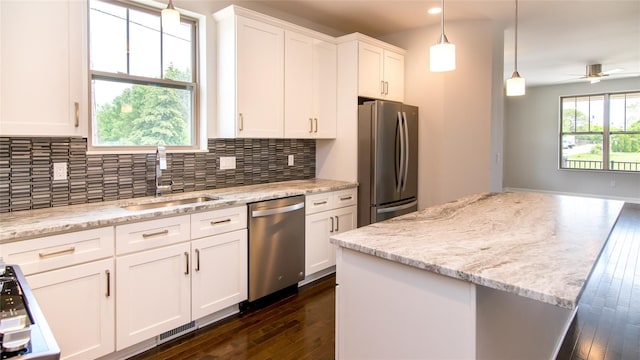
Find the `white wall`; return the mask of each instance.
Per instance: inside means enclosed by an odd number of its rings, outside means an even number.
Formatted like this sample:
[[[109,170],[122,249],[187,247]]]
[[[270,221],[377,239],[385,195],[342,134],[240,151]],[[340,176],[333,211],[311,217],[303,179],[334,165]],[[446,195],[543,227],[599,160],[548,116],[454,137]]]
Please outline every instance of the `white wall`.
[[[380,39],[408,50],[405,56],[405,102],[419,107],[419,140],[420,144],[419,167],[419,208],[450,201],[465,195],[481,192],[501,190],[502,168],[501,158],[502,146],[502,63],[503,33],[488,21],[471,21],[467,22],[447,22],[445,31],[449,41],[456,45],[456,71],[441,73],[429,73],[429,47],[439,39],[440,26],[416,29],[386,36]]]
[[[509,188],[530,189],[554,192],[578,194],[610,198],[621,198],[640,203],[640,174],[602,172],[558,169],[559,147],[559,96],[593,94],[612,91],[640,90],[640,81],[637,77],[628,79],[608,79],[596,84],[585,82],[552,86],[530,87],[524,97],[510,98],[506,101],[505,126],[505,169],[504,186]]]

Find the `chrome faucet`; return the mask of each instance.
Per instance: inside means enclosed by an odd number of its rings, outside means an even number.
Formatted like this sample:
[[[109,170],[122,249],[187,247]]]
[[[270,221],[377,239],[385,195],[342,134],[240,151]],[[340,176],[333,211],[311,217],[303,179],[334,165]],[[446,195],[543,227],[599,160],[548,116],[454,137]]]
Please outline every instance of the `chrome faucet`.
[[[167,191],[171,191],[172,185],[162,185],[162,170],[167,170],[166,153],[166,149],[162,146],[158,146],[156,152],[156,174],[155,178],[156,192],[155,196],[160,196],[163,192]]]

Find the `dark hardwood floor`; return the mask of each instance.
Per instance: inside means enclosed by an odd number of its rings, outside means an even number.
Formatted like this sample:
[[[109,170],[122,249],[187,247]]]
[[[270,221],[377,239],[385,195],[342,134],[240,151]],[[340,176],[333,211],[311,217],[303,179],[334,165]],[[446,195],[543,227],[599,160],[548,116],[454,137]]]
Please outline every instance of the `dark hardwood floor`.
[[[590,277],[586,284],[583,294],[579,302],[578,313],[566,335],[565,340],[557,358],[559,360],[640,359],[640,204],[625,204],[623,211],[604,248],[599,260],[596,264]]]
[[[180,360],[185,359],[202,360],[225,359],[287,360],[302,359],[334,359],[335,310],[335,276],[331,275],[299,289],[298,294],[289,296],[261,309],[247,311],[224,320],[216,324],[200,329],[132,358],[136,360]]]
[[[334,359],[335,313],[335,276],[329,276],[313,284],[301,288],[297,295],[290,296],[262,309],[250,311],[232,317],[214,325],[206,327],[148,351],[133,358],[134,360],[185,359],[202,360],[225,359]],[[640,204],[626,204],[620,217],[586,286],[580,301],[577,315],[566,336],[557,360],[640,359]]]

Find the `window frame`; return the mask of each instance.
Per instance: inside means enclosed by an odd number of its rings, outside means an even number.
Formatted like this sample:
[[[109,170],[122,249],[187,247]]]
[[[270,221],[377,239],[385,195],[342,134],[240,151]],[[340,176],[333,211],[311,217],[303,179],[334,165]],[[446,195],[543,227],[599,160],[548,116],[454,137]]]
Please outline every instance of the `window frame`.
[[[630,131],[626,130],[626,109],[625,112],[625,131],[610,131],[610,98],[614,95],[621,95],[640,94],[640,90],[632,90],[630,91],[624,91],[577,95],[560,96],[559,103],[559,115],[558,170],[565,170],[592,171],[620,173],[627,173],[636,174],[640,173],[640,165],[637,170],[621,170],[611,169],[610,160],[611,145],[610,143],[611,135],[640,135],[640,131]],[[577,99],[582,98],[589,98],[590,109],[591,107],[591,97],[603,97],[603,128],[602,132],[588,131],[589,132],[580,131],[576,131],[578,127],[574,125],[574,132],[564,132],[563,122],[564,108],[564,100],[573,98]],[[602,169],[579,168],[563,167],[563,135],[581,136],[590,135],[602,136]],[[589,121],[589,130],[591,130],[591,121]]]
[[[201,150],[201,135],[200,100],[200,60],[199,20],[180,12],[180,23],[191,23],[191,36],[192,40],[191,59],[192,72],[191,82],[174,80],[162,78],[155,78],[119,73],[114,73],[91,69],[91,38],[90,34],[91,28],[91,0],[87,7],[87,63],[88,75],[87,84],[89,96],[88,117],[88,138],[87,143],[88,151],[94,153],[152,153],[156,151],[157,146],[133,146],[95,145],[94,140],[95,136],[94,112],[92,90],[92,80],[104,80],[134,85],[158,86],[168,88],[187,90],[191,89],[191,136],[193,144],[186,146],[179,146],[163,145],[170,152],[192,152]],[[160,16],[162,8],[157,8],[125,0],[100,0],[101,2],[108,3],[150,14]],[[163,55],[161,49],[159,56]]]

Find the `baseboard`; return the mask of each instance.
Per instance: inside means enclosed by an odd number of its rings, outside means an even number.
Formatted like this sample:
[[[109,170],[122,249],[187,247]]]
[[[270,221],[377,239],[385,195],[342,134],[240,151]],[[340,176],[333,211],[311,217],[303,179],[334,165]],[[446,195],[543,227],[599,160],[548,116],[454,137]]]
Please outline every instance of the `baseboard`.
[[[544,193],[558,195],[578,196],[583,197],[597,198],[611,200],[618,200],[630,203],[640,204],[640,198],[628,197],[623,197],[603,195],[596,194],[582,193],[562,192],[556,191],[552,191],[536,189],[519,188],[511,187],[505,187],[502,191],[509,192],[531,192]]]
[[[305,279],[299,282],[298,281],[298,286],[301,287],[305,285],[309,284],[315,281],[332,274],[335,273],[336,269],[335,265],[305,277]]]

